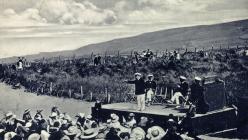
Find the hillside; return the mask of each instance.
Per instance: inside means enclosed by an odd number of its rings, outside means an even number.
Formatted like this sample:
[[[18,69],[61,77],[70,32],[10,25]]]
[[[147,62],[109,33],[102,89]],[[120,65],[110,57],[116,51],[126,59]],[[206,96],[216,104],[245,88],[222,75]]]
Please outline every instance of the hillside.
[[[212,25],[193,26],[193,27],[178,28],[148,33],[142,34],[138,36],[114,40],[102,43],[89,45],[78,49],[74,52],[78,55],[82,54],[86,54],[90,52],[95,52],[99,53],[107,51],[114,51],[127,52],[133,50],[143,50],[149,48],[153,50],[163,50],[168,49],[168,50],[187,47],[188,48],[195,48],[212,47],[212,43],[214,46],[225,45],[235,45],[239,43],[243,43],[243,40],[239,38],[248,32],[248,20],[243,20],[239,21]]]
[[[112,52],[116,51],[120,51],[120,53],[126,53],[132,50],[137,50],[135,51],[147,49],[156,50],[164,50],[168,49],[168,50],[180,48],[187,48],[191,49],[198,48],[204,48],[202,47],[208,48],[213,46],[215,47],[231,45],[243,44],[244,42],[240,37],[248,35],[248,19],[246,20],[234,21],[232,22],[219,24],[209,25],[204,25],[189,27],[178,28],[159,31],[147,33],[132,37],[117,39],[101,43],[88,45],[75,50],[68,51],[54,52],[45,52],[38,54],[26,56],[26,58],[30,60],[37,59],[55,57],[62,56],[69,57],[74,55],[79,56],[91,54],[91,52],[98,53],[104,53],[107,51]],[[13,58],[8,58],[2,59],[2,62],[11,62],[16,61],[16,57],[11,57]]]

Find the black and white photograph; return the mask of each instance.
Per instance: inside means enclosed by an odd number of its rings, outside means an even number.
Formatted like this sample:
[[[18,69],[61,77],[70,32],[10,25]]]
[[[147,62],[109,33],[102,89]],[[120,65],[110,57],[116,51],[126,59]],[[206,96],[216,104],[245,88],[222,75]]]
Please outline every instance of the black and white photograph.
[[[248,0],[0,0],[0,140],[243,140],[248,139]]]

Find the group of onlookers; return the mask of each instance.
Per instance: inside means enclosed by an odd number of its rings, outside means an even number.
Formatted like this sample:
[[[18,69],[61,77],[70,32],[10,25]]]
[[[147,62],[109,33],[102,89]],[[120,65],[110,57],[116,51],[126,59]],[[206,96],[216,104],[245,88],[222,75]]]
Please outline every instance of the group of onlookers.
[[[71,117],[68,113],[61,113],[55,105],[51,110],[51,114],[46,119],[43,115],[42,110],[37,110],[34,116],[31,115],[31,110],[26,108],[21,119],[16,116],[13,112],[7,112],[3,118],[0,123],[0,140],[98,140],[165,140],[173,140],[192,139],[197,138],[194,133],[191,123],[191,117],[188,115],[184,118],[178,122],[172,114],[170,114],[168,119],[163,122],[159,123],[155,122],[153,118],[144,116],[138,117],[133,113],[131,113],[126,116],[119,116],[113,113],[109,116],[107,120],[103,121],[97,117],[90,115],[86,115],[83,113],[78,113],[75,117]],[[100,101],[95,105],[100,104]]]

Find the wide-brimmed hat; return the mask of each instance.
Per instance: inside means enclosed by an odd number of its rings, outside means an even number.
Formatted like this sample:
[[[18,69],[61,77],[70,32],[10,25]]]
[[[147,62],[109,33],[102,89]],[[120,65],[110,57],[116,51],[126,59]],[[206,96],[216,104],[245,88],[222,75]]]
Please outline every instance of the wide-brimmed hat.
[[[74,117],[84,118],[85,116],[85,114],[83,113],[79,113]]]
[[[54,112],[53,111],[49,117],[52,118],[57,117],[57,113]]]
[[[148,77],[154,77],[154,75],[152,74],[148,74],[147,78]]]
[[[188,79],[184,76],[180,76],[179,78],[183,80],[184,80]]]
[[[72,121],[72,117],[71,119],[70,115],[66,114],[65,113],[64,120],[67,120],[68,122]]]
[[[69,136],[75,135],[79,133],[79,131],[76,126],[71,126],[66,130],[64,130],[64,133]]]
[[[201,81],[202,79],[200,77],[196,76],[195,79],[197,81]]]
[[[30,109],[26,109],[24,112],[24,114],[26,114],[30,112],[31,110]]]
[[[28,140],[40,140],[41,136],[37,133],[32,133],[34,134],[29,135]]]
[[[134,117],[136,115],[134,113],[130,113],[129,116],[130,117]]]
[[[119,116],[118,116],[115,114],[111,114],[111,121],[114,122],[118,122],[119,120]]]
[[[7,118],[12,117],[14,115],[13,112],[10,111],[6,113],[5,116]]]
[[[86,119],[92,119],[92,115],[88,115],[87,114]]]
[[[81,134],[80,138],[84,140],[95,138],[98,134],[99,132],[99,130],[95,128],[91,128],[86,130]]]
[[[38,112],[36,113],[40,113],[44,110],[40,109],[36,111]]]
[[[135,139],[140,139],[141,140],[145,139],[145,134],[146,134],[144,130],[140,127],[137,127],[133,129],[131,133],[131,137],[135,137]]]
[[[47,131],[43,130],[41,130],[40,137],[41,135],[41,140],[48,140],[50,136],[50,135]]]
[[[7,137],[10,138],[10,139],[16,136],[17,134],[14,132],[8,132],[4,134],[4,138],[5,136],[9,136]]]
[[[163,128],[162,128],[159,126],[152,126],[152,127],[148,129],[148,133],[147,136],[151,138],[149,139],[154,139],[163,137],[166,133]]]
[[[140,73],[136,73],[133,75],[138,76],[142,76],[142,74]]]

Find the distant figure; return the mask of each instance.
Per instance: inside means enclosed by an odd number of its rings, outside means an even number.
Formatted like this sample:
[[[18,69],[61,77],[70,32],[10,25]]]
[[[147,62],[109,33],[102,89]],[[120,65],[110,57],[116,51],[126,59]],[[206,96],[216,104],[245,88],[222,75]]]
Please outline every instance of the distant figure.
[[[206,103],[205,98],[204,91],[204,87],[200,84],[202,80],[200,77],[195,77],[195,82],[190,86],[191,92],[189,100],[191,102],[194,104],[195,104],[196,108],[196,112],[202,114],[206,113],[209,109],[209,105]]]
[[[135,80],[131,81],[125,81],[130,84],[135,84],[135,94],[137,97],[137,103],[138,105],[137,110],[140,111],[144,111],[145,109],[145,84],[144,80],[141,76],[143,75],[139,73],[135,73]]]
[[[17,69],[19,70],[23,70],[23,61],[19,56],[19,59],[17,63]]]
[[[151,104],[152,99],[152,95],[154,95],[156,90],[156,86],[157,86],[155,81],[154,80],[154,76],[151,74],[149,74],[148,77],[148,82],[147,80],[145,84],[146,88],[146,97],[148,106],[152,105]]]

